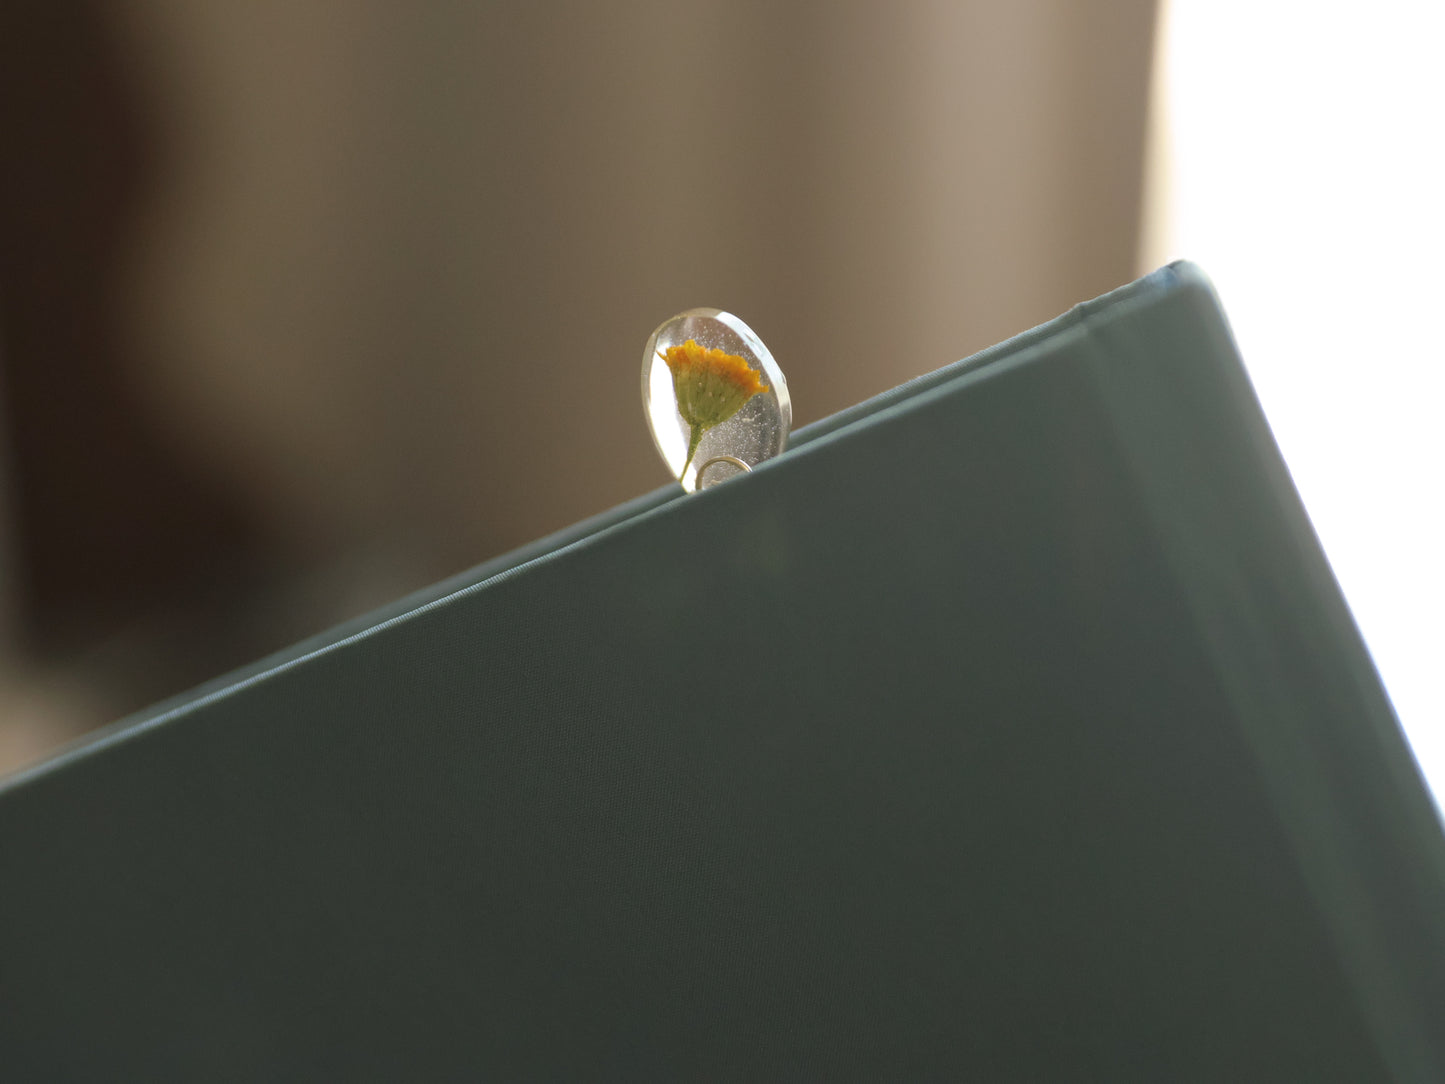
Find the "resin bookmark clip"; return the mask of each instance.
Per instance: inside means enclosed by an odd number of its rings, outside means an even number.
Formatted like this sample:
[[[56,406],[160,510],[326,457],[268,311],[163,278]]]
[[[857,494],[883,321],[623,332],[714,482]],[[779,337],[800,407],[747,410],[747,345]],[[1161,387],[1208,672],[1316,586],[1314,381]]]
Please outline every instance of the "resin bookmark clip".
[[[642,402],[656,446],[669,469],[687,492],[709,487],[751,470],[755,465],[784,451],[791,423],[791,405],[785,378],[765,345],[743,321],[729,313],[708,307],[681,312],[659,326],[648,340],[642,364]]]

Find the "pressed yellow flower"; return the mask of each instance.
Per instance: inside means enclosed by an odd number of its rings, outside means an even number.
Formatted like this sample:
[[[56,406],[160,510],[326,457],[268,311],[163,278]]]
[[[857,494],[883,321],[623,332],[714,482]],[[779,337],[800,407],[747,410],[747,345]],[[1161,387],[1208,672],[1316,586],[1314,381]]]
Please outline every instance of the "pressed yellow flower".
[[[691,338],[681,344],[669,347],[658,353],[671,370],[679,413],[691,430],[688,452],[679,476],[684,475],[702,437],[708,430],[730,419],[756,394],[769,390],[755,370],[740,356],[729,354],[719,349],[704,348]]]

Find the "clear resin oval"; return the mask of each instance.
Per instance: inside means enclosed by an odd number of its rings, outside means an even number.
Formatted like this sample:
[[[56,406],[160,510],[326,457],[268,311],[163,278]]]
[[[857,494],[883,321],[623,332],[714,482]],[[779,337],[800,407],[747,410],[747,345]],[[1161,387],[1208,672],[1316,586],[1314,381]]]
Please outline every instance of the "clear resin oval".
[[[648,340],[642,366],[642,402],[656,446],[669,470],[687,491],[706,488],[744,472],[728,459],[739,460],[751,467],[784,451],[791,423],[791,405],[785,378],[765,345],[744,322],[732,314],[713,308],[697,308],[678,314],[659,326]],[[698,469],[705,468],[699,485]]]

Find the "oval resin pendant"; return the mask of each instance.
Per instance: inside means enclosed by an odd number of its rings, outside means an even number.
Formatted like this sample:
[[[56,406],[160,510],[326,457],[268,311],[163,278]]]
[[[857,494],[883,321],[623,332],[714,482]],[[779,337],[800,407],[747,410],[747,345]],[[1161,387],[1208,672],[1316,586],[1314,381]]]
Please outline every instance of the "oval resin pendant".
[[[729,313],[708,307],[681,312],[659,326],[648,340],[642,367],[642,402],[656,446],[669,469],[687,491],[709,487],[741,473],[744,469],[727,460],[738,460],[751,467],[784,451],[791,423],[791,404],[784,376],[765,345],[743,321]],[[699,484],[698,468],[706,468]]]

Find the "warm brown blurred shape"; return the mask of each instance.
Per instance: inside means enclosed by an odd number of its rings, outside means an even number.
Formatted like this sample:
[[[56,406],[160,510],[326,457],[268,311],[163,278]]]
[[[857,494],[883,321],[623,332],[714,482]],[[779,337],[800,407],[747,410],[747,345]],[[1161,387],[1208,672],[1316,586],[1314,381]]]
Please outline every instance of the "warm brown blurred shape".
[[[0,256],[1,616],[0,771],[67,737],[393,596],[665,483],[637,404],[640,350],[654,325],[681,308],[713,304],[738,312],[763,336],[786,371],[801,425],[1024,329],[1134,276],[1154,0],[859,2],[392,3],[387,0],[270,0],[242,5],[143,0],[127,5],[32,0],[0,10]]]

